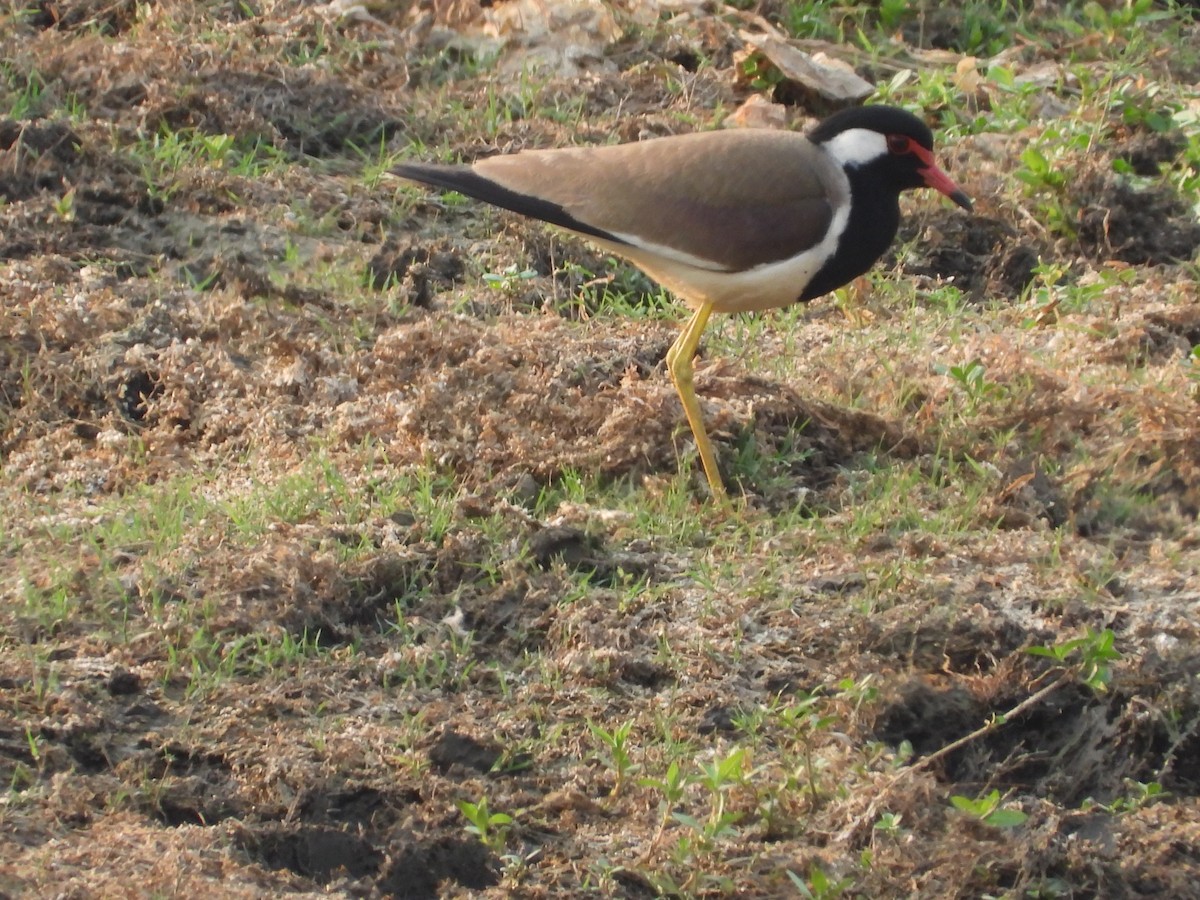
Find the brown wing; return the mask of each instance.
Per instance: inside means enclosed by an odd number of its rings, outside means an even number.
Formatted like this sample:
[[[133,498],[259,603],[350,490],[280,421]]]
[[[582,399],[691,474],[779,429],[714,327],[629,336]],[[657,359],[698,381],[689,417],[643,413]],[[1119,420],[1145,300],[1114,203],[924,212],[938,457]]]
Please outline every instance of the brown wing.
[[[698,267],[722,271],[738,271],[789,258],[818,242],[828,227],[835,205],[845,198],[846,182],[838,169],[805,138],[798,133],[751,129],[710,132],[611,146],[525,152],[480,160],[470,169],[402,167],[396,172],[584,233],[655,252],[672,251]]]

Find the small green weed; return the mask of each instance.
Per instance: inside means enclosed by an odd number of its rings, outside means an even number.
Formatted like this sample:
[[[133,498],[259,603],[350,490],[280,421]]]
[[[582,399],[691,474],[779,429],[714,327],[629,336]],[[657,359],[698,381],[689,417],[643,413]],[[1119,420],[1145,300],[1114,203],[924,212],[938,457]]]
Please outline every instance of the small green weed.
[[[1028,817],[1023,811],[1003,807],[1001,794],[998,789],[994,789],[980,798],[971,798],[961,795],[954,795],[949,799],[955,808],[977,819],[985,824],[1000,828],[1014,828],[1024,823]]]
[[[1003,389],[995,383],[988,381],[986,366],[978,359],[974,359],[964,364],[935,367],[935,371],[950,377],[964,390],[968,399],[968,411],[973,413],[984,400],[1002,393]]]
[[[482,278],[483,282],[491,288],[502,292],[507,295],[515,295],[524,284],[537,278],[537,271],[513,264],[497,273],[483,273]]]
[[[742,63],[743,74],[748,80],[753,89],[765,92],[772,90],[784,80],[783,74],[762,54],[754,53],[747,57]]]
[[[660,821],[653,844],[657,844],[663,832],[673,818],[675,808],[682,800],[690,780],[683,772],[677,761],[672,761],[661,778],[641,778],[638,785],[656,790],[663,795],[659,805]]]
[[[509,833],[514,823],[513,817],[505,813],[490,811],[486,795],[476,803],[465,800],[459,800],[456,805],[468,822],[464,829],[469,833],[476,835],[487,848],[496,853],[502,852],[506,844]]]
[[[824,711],[822,698],[816,695],[802,692],[797,697],[795,702],[779,711],[779,723],[800,748],[804,763],[805,778],[814,808],[821,803],[821,794],[817,779],[817,768],[814,757],[815,736],[830,729],[838,720]]]
[[[1026,649],[1029,654],[1054,660],[1067,672],[1075,674],[1082,683],[1099,693],[1106,691],[1112,677],[1111,663],[1120,658],[1120,654],[1115,648],[1115,635],[1110,629],[1095,631],[1089,628],[1084,636],[1047,646],[1034,646]]]
[[[1084,809],[1099,808],[1114,814],[1118,814],[1134,811],[1153,804],[1171,796],[1169,792],[1164,789],[1160,782],[1155,781],[1147,782],[1141,782],[1126,778],[1125,783],[1130,792],[1127,797],[1119,797],[1108,804],[1099,803],[1088,797],[1080,807]]]
[[[699,773],[694,779],[694,783],[708,790],[710,803],[709,815],[701,826],[695,820],[682,814],[676,814],[676,819],[699,833],[707,840],[715,840],[730,833],[740,816],[727,810],[726,806],[730,790],[745,783],[751,774],[748,751],[744,748],[736,747],[723,757],[699,764]]]
[[[593,722],[589,721],[588,726],[591,732],[603,745],[605,752],[604,760],[613,770],[616,776],[610,795],[617,796],[630,775],[636,774],[640,767],[634,764],[629,754],[628,740],[633,724],[631,720],[616,726],[611,730],[607,730]]]
[[[873,830],[877,833],[892,838],[898,838],[903,832],[901,824],[903,818],[902,814],[888,812],[883,812],[873,826]]]
[[[803,878],[788,870],[787,875],[802,897],[808,900],[835,900],[853,888],[854,883],[852,878],[832,878],[819,864],[813,863],[809,870],[807,878]]]

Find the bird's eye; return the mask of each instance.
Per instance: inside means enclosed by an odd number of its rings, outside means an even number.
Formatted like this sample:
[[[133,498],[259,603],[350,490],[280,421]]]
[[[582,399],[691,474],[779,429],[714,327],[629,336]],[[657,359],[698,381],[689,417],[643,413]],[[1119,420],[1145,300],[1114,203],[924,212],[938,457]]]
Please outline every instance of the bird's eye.
[[[888,151],[894,155],[903,155],[911,152],[911,141],[907,136],[896,134],[887,135],[887,143]]]

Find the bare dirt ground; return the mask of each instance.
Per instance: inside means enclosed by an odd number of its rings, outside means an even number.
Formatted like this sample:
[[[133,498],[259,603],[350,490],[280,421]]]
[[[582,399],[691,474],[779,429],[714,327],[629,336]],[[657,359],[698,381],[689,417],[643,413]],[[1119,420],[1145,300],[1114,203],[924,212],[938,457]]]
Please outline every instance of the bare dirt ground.
[[[739,74],[742,16],[698,4],[666,25],[619,4],[597,25],[603,50],[535,79],[520,68],[545,44],[512,40],[489,65],[473,62],[483,10],[464,3],[347,16],[306,4],[79,2],[0,10],[0,55],[11,114],[0,117],[0,555],[0,896],[789,896],[818,870],[855,897],[1200,897],[1200,384],[1187,356],[1200,342],[1196,202],[1160,173],[1186,169],[1186,137],[1122,118],[1059,72],[1030,97],[1045,115],[1023,128],[966,133],[939,153],[978,204],[970,218],[931,197],[916,197],[882,280],[908,285],[910,328],[871,297],[818,303],[794,319],[722,325],[744,356],[704,353],[699,390],[740,496],[735,512],[713,509],[683,452],[688,436],[661,362],[678,326],[662,314],[610,315],[594,300],[610,263],[578,240],[369,174],[380,152],[450,157],[704,128],[755,91]],[[1045,687],[1057,670],[1025,650],[1084,633],[1111,628],[1121,656],[1103,693],[1073,681],[923,770],[903,770]],[[1075,157],[1063,233],[1011,173],[1045,124],[1084,104],[1098,138]],[[950,795],[983,796],[996,787],[1026,821],[1000,829],[952,808]],[[1166,45],[1142,78],[1194,98],[1198,72]],[[916,480],[875,523],[859,516],[879,472],[910,472]],[[974,407],[932,359],[985,361],[990,385]],[[597,731],[629,724],[632,771],[623,775]],[[489,836],[469,831],[459,801],[512,816]],[[963,292],[953,324],[921,299],[950,282]],[[700,773],[736,751],[747,755],[726,785],[710,790]],[[1064,62],[1032,45],[1007,59],[1017,73]],[[692,779],[674,800],[655,785],[678,760]],[[615,285],[653,294],[635,273],[618,269]],[[948,103],[987,105],[963,83]],[[1112,160],[1125,160],[1142,181],[1115,178]],[[811,699],[820,718],[785,718]],[[605,499],[569,489],[579,478]]]

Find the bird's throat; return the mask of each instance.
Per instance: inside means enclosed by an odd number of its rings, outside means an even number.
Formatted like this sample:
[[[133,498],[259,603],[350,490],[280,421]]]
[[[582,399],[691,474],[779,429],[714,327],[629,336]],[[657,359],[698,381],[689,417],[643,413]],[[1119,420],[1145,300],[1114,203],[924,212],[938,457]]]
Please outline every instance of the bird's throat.
[[[868,168],[852,169],[846,171],[850,182],[851,208],[849,220],[839,239],[835,252],[809,281],[798,299],[804,302],[821,296],[842,286],[868,271],[893,243],[900,221],[899,192]]]

